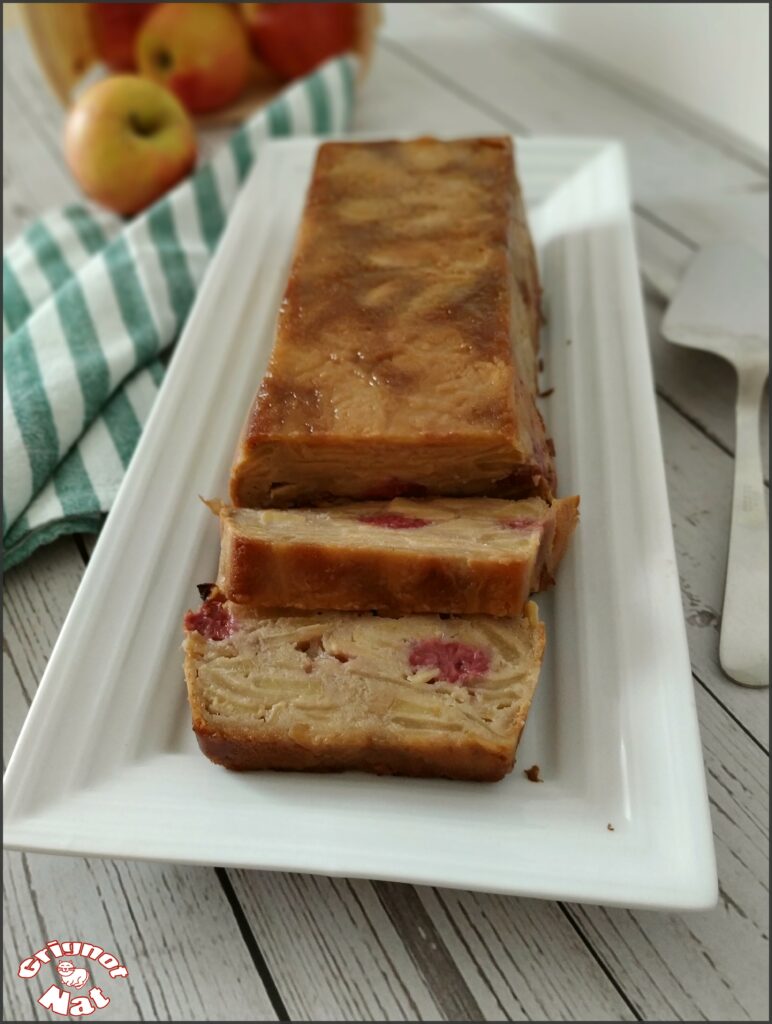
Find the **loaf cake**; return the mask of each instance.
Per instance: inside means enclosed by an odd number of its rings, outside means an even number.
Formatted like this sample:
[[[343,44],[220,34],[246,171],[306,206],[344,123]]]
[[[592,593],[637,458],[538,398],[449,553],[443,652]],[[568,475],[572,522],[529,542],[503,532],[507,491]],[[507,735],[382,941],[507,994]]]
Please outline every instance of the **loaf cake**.
[[[555,490],[554,452],[536,405],[540,286],[508,136],[447,141],[426,138],[405,142],[329,143],[320,146],[281,309],[270,363],[242,433],[231,474],[231,501],[240,507],[284,507],[317,504],[336,499],[369,500],[433,495],[550,498]]]
[[[409,616],[391,618],[352,612],[289,613],[265,611],[228,602],[216,588],[197,611],[188,612],[185,621],[185,670],[194,729],[203,752],[215,762],[235,770],[267,769],[328,771],[354,769],[379,773],[495,781],[510,771],[537,681],[544,645],[544,631],[532,602],[520,618]]]
[[[231,601],[258,606],[306,609],[373,610],[396,614],[438,612],[519,616],[530,594],[550,585],[578,517],[578,498],[555,499],[550,506],[539,497],[517,501],[479,498],[394,499],[390,502],[366,502],[312,509],[260,510],[226,507],[220,508],[221,550],[218,586]]]

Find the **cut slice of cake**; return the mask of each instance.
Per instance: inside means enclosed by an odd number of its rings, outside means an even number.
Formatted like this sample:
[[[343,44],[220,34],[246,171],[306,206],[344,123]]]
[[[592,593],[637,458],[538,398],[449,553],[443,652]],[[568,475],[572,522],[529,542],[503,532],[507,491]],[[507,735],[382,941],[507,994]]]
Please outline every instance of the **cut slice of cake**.
[[[394,618],[344,612],[311,614],[264,611],[227,602],[216,588],[200,608],[185,618],[185,671],[194,729],[203,752],[213,761],[234,770],[274,769],[328,771],[353,769],[379,773],[486,781],[496,781],[510,771],[538,678],[545,640],[533,602],[521,618],[410,616]]]
[[[221,553],[218,587],[234,602],[258,606],[321,610],[374,610],[391,614],[438,612],[519,616],[530,594],[550,586],[578,517],[578,497],[557,499],[550,505],[538,498],[515,501],[482,498],[409,500],[349,504],[315,509],[258,510],[221,507]]]
[[[233,464],[230,487],[232,504],[247,507],[282,507],[317,504],[333,498],[364,500],[430,495],[516,497],[555,494],[554,452],[536,405],[540,290],[536,262],[515,171],[511,138],[495,137],[443,141],[426,137],[405,142],[327,143],[319,148],[267,371],[251,410]]]

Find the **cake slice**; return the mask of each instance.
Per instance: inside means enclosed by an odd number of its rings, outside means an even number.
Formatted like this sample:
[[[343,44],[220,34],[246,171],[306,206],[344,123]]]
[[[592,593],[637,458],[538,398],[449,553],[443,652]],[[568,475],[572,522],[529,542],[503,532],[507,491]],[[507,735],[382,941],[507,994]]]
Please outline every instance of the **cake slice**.
[[[519,616],[530,594],[550,585],[578,517],[578,497],[556,499],[551,505],[538,498],[515,501],[482,498],[409,500],[358,503],[314,509],[258,510],[221,507],[221,552],[218,586],[231,601],[258,606],[305,609],[374,610],[391,614],[442,612]]]
[[[536,405],[540,289],[535,258],[516,177],[511,138],[497,137],[446,141],[424,138],[404,142],[328,143],[320,146],[278,321],[270,363],[247,420],[232,467],[230,489],[232,504],[245,507],[311,505],[337,498],[367,500],[434,495],[550,498],[555,491],[554,452]]]
[[[194,729],[203,752],[213,761],[234,770],[270,769],[327,771],[353,769],[379,773],[494,781],[509,773],[537,682],[545,641],[534,603],[529,603],[522,618],[411,616],[392,618],[353,613],[265,613],[252,607],[229,603],[216,588],[197,611],[188,613],[185,620],[185,671]]]

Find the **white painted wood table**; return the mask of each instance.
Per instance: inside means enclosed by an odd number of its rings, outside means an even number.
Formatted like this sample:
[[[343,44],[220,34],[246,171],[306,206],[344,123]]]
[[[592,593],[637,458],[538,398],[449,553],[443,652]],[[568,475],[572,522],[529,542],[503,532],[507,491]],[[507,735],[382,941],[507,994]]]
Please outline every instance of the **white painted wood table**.
[[[82,937],[115,951],[132,970],[126,986],[114,986],[105,1020],[767,1020],[767,846],[768,692],[743,690],[729,682],[718,665],[718,635],[728,533],[734,438],[732,373],[716,357],[665,347],[658,330],[664,303],[655,293],[646,295],[662,437],[714,826],[720,882],[720,902],[711,912],[688,915],[633,912],[380,883],[11,853],[5,856],[5,1020],[46,1019],[29,986],[15,977],[19,959],[51,937]],[[621,138],[630,156],[641,257],[652,276],[669,273],[715,230],[715,218],[684,199],[731,197],[719,216],[729,230],[740,230],[744,203],[767,191],[767,163],[757,154],[689,116],[469,5],[391,4],[371,74],[360,96],[355,127],[359,130],[567,133]],[[4,644],[4,753],[7,760],[94,543],[91,538],[62,539],[7,575]],[[45,208],[77,196],[60,155],[61,113],[47,91],[22,35],[16,28],[5,35],[4,229],[6,241]]]

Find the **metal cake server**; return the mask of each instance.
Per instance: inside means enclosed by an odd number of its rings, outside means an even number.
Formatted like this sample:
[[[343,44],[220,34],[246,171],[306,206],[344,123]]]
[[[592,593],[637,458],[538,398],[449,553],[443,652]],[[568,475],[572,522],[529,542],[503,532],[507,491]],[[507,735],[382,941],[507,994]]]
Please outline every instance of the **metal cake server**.
[[[734,366],[738,377],[736,420],[735,471],[731,529],[719,652],[722,668],[734,680],[746,686],[769,686],[769,568],[768,523],[764,494],[759,419],[761,398],[769,369],[769,264],[757,252],[742,243],[722,242],[705,246],[690,264],[662,323],[662,333],[669,341],[718,354]]]

